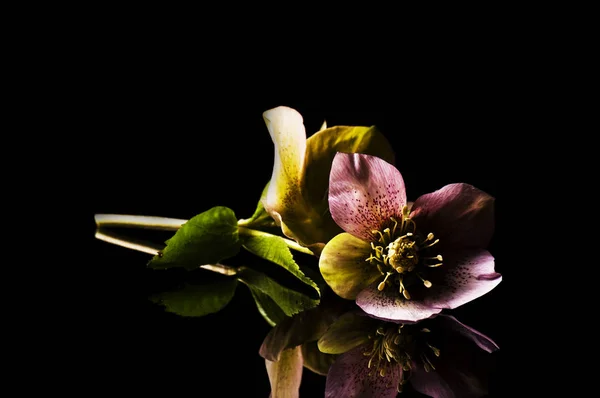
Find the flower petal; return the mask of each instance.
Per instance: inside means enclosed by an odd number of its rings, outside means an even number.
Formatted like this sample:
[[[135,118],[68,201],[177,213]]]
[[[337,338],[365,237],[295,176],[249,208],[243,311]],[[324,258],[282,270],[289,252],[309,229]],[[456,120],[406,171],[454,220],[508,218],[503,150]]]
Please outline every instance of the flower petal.
[[[358,311],[351,311],[342,315],[332,324],[318,341],[318,347],[321,352],[332,354],[342,354],[368,341],[368,335],[376,328],[377,322],[363,313]]]
[[[370,256],[371,248],[369,243],[347,233],[341,233],[328,242],[321,253],[319,260],[319,267],[323,278],[336,294],[345,299],[355,299],[357,294],[368,285],[381,278],[381,274],[376,267],[365,261]]]
[[[334,157],[329,181],[329,208],[334,221],[347,232],[355,236],[369,241],[373,240],[372,230],[379,230],[383,224],[389,222],[390,217],[400,217],[402,208],[406,203],[406,193],[403,179],[399,171],[391,164],[377,157],[363,154],[338,152]]]
[[[439,372],[433,371],[426,372],[420,364],[413,363],[410,379],[411,386],[417,391],[428,396],[435,398],[455,398],[457,397],[448,383],[441,376]]]
[[[260,348],[259,353],[263,358],[273,361],[279,360],[281,353],[285,350],[302,344],[308,341],[316,341],[326,332],[329,327],[344,311],[344,307],[335,302],[322,302],[318,307],[306,310],[284,320],[271,329],[265,338]]]
[[[421,364],[413,363],[410,382],[414,390],[435,398],[471,398],[484,397],[487,393],[488,375],[485,371],[489,371],[489,360],[475,353],[459,344],[462,350],[444,350],[438,360],[433,360],[436,370],[425,371]]]
[[[300,189],[301,173],[303,169],[306,149],[306,133],[302,116],[295,110],[288,107],[281,106],[264,112],[263,116],[275,147],[275,154],[274,165],[271,179],[268,185],[268,190],[263,202],[265,209],[278,223],[289,214],[294,212],[296,207],[303,204]]]
[[[331,367],[327,376],[325,398],[336,398],[340,397],[349,398],[367,398],[371,397],[376,398],[395,398],[397,394],[397,386],[401,376],[402,371],[400,366],[395,366],[382,377],[377,371],[368,368],[369,357],[362,354],[366,350],[364,345],[355,348],[340,356]]]
[[[402,297],[395,291],[391,291],[389,287],[380,292],[377,288],[377,284],[372,284],[358,294],[356,301],[357,305],[370,315],[379,319],[387,320],[395,322],[408,323],[413,323],[423,319],[429,318],[436,314],[440,313],[443,309],[433,307],[420,300],[413,298],[407,300]]]
[[[468,184],[458,183],[448,185],[434,192],[420,196],[413,205],[410,217],[415,221],[418,228],[425,233],[433,232],[440,240],[438,248],[486,248],[492,237],[494,229],[494,198],[486,193]]]
[[[327,354],[320,351],[316,341],[312,341],[302,344],[301,349],[303,359],[305,367],[317,374],[326,376],[332,364],[336,361],[337,355]]]
[[[328,194],[331,168],[333,160],[337,152],[366,154],[378,157],[390,163],[394,164],[394,153],[387,139],[375,126],[368,127],[358,126],[334,126],[318,132],[307,139],[306,148],[305,166],[302,184],[302,193],[310,208],[315,210],[315,215],[310,219],[314,226],[312,235],[320,242],[326,242],[343,231],[334,221],[329,211]]]
[[[443,271],[442,281],[433,283],[431,290],[427,296],[425,302],[429,306],[446,309],[452,309],[471,301],[489,292],[501,282],[502,276],[494,271],[494,258],[488,251],[481,249],[474,250],[463,250],[444,253],[444,262],[439,271]]]
[[[294,398],[299,397],[299,390],[302,378],[303,362],[300,346],[283,351],[280,360],[273,362],[265,359],[266,367],[271,387],[271,398]]]
[[[440,314],[436,320],[442,327],[449,329],[474,342],[479,347],[486,352],[490,353],[499,349],[499,347],[492,339],[480,332],[460,322],[453,316],[444,314]]]

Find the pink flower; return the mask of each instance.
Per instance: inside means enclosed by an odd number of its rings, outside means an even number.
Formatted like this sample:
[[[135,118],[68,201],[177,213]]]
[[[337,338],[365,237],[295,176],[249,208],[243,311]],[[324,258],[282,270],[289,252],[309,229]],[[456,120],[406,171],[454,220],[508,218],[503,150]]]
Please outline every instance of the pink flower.
[[[470,185],[461,183],[447,185],[439,190],[419,197],[410,208],[407,203],[404,181],[399,171],[391,164],[379,158],[363,154],[338,152],[334,158],[329,179],[329,207],[333,219],[344,231],[328,242],[321,253],[319,264],[322,275],[333,291],[343,298],[352,299],[368,314],[377,318],[408,323],[428,318],[446,309],[456,308],[487,293],[500,283],[502,276],[494,271],[494,257],[485,249],[491,239],[494,228],[493,202],[494,198]]]
[[[496,343],[481,333],[461,323],[454,317],[442,314],[415,324],[398,324],[375,319],[357,311],[351,311],[339,317],[318,341],[318,348],[323,352],[338,356],[331,366],[327,375],[325,397],[361,397],[394,398],[408,383],[416,391],[435,398],[468,397],[481,397],[487,393],[488,366],[492,359],[488,354],[498,349]]]

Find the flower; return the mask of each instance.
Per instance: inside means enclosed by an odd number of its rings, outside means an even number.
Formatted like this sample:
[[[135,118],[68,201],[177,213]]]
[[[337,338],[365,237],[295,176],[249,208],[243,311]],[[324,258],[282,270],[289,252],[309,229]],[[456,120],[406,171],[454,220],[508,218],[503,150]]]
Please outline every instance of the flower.
[[[414,390],[432,397],[480,397],[487,393],[487,367],[491,358],[484,352],[491,353],[499,348],[490,338],[463,324],[452,316],[441,314],[415,324],[400,324],[379,320],[368,316],[362,311],[350,311],[339,317],[318,341],[318,346],[321,351],[332,354],[339,354],[327,374],[325,397],[361,397],[394,398],[408,382]]]
[[[344,231],[327,243],[320,256],[319,267],[325,280],[335,293],[346,299],[354,299],[363,310],[374,317],[408,323],[427,318],[446,309],[455,308],[487,293],[501,282],[501,275],[494,270],[494,257],[485,249],[491,239],[494,227],[493,208],[494,198],[470,185],[462,183],[452,184],[418,198],[411,207],[407,203],[404,183],[400,172],[391,164],[380,158],[363,154],[337,153],[332,164],[329,187],[329,206],[332,217]]]
[[[337,356],[321,352],[317,346],[317,341],[328,329],[331,324],[341,315],[356,307],[353,303],[349,306],[350,302],[341,299],[330,291],[325,293],[324,297],[319,306],[299,313],[278,323],[266,336],[259,350],[260,355],[264,358],[271,386],[272,398],[297,396],[302,377],[302,366],[319,375],[327,375],[330,367]]]
[[[325,243],[342,231],[329,214],[327,194],[331,164],[336,152],[361,153],[375,155],[391,162],[394,162],[394,153],[388,141],[375,127],[345,126],[335,126],[327,128],[325,123],[321,130],[307,139],[302,117],[298,111],[288,107],[280,106],[263,112],[263,117],[274,144],[275,154],[272,176],[261,200],[264,208],[281,229],[286,236],[309,248],[318,255]]]

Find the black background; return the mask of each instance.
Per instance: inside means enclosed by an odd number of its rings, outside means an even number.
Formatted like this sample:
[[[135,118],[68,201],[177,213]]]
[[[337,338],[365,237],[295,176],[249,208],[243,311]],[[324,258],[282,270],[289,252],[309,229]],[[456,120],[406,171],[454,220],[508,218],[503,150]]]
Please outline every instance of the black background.
[[[94,367],[94,389],[157,396],[268,396],[270,389],[263,358],[257,352],[270,327],[258,313],[248,290],[241,285],[229,305],[220,312],[196,320],[168,313],[148,300],[149,295],[175,287],[184,277],[183,273],[148,270],[145,265],[151,256],[94,240],[94,212],[163,216],[187,219],[218,204],[232,208],[239,219],[249,217],[272,170],[273,146],[261,113],[280,104],[292,107],[302,114],[308,135],[318,130],[324,120],[330,125],[376,125],[392,144],[396,154],[396,165],[404,177],[409,201],[452,182],[467,182],[496,197],[496,231],[490,250],[496,259],[496,270],[503,274],[504,281],[490,293],[453,311],[460,320],[493,338],[502,348],[494,354],[495,366],[491,376],[491,396],[503,396],[506,387],[511,346],[505,326],[512,304],[508,304],[512,279],[517,277],[506,256],[507,213],[500,184],[498,147],[502,145],[506,116],[512,111],[490,76],[468,72],[462,74],[418,77],[409,91],[379,83],[361,85],[365,92],[339,91],[324,85],[309,95],[287,86],[296,76],[272,79],[251,75],[203,74],[186,64],[138,64],[133,68],[112,60],[97,73],[93,82],[81,88],[86,92],[83,113],[87,135],[91,138],[92,186],[86,232],[92,242],[89,253],[98,309],[92,314],[94,337],[90,356],[107,365]],[[301,397],[323,396],[325,378],[304,370]]]

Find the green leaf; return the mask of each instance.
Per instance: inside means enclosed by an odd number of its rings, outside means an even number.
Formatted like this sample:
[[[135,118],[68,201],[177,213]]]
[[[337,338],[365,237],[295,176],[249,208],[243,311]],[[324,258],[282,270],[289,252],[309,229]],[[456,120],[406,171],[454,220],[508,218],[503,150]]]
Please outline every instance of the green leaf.
[[[274,326],[289,318],[285,314],[281,308],[267,295],[263,293],[255,287],[249,286],[251,294],[254,299],[257,306],[259,312],[267,322],[269,325]]]
[[[175,291],[161,293],[152,297],[151,300],[156,303],[164,306],[166,311],[187,317],[199,317],[219,311],[227,305],[233,297],[238,283],[237,279],[222,279],[224,280],[203,285],[192,285],[186,284],[183,289]]]
[[[274,281],[274,280],[263,274],[246,267],[239,267],[237,277],[239,281],[245,284],[252,289],[255,289],[268,296],[279,306],[286,316],[291,316],[295,314],[317,306],[320,300],[311,298],[309,296],[283,286]]]
[[[233,211],[227,207],[217,206],[193,217],[180,228],[170,240],[166,241],[167,247],[149,262],[148,267],[156,269],[164,269],[174,267],[184,267],[188,269],[195,269],[204,264],[212,264],[234,256],[238,253],[241,245],[238,234],[237,220]]]
[[[281,266],[298,279],[316,290],[320,296],[320,290],[316,283],[305,275],[295,261],[289,248],[283,238],[273,235],[255,235],[245,237],[243,243],[243,247],[252,253],[262,258]]]

